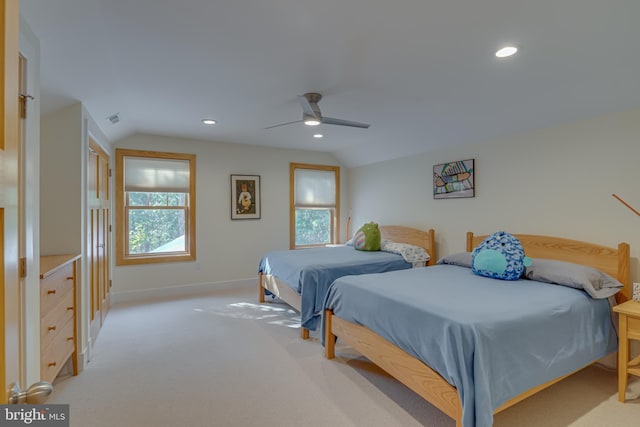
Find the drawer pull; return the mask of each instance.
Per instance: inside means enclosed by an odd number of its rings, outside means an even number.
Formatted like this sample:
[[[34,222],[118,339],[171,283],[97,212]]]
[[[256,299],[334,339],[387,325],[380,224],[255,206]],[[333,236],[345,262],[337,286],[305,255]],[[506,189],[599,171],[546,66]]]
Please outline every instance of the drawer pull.
[[[74,339],[74,338],[72,335],[71,337],[67,337],[67,341],[73,341]]]
[[[56,294],[56,290],[54,289],[50,290],[46,293],[49,294]]]
[[[66,307],[66,310],[72,310],[75,308],[72,306],[68,307]]]
[[[50,362],[48,365],[48,367],[54,367],[58,364],[55,362]]]
[[[72,280],[75,278],[73,276],[69,276],[65,279],[68,280]]]
[[[48,329],[48,331],[54,331],[56,330],[56,326],[49,326]]]

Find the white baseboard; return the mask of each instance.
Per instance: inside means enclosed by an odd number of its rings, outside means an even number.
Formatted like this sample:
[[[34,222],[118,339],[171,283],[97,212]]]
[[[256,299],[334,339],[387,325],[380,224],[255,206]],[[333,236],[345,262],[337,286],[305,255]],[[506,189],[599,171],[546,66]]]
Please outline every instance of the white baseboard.
[[[216,290],[229,290],[242,288],[255,287],[257,295],[258,277],[248,279],[243,279],[220,282],[215,282],[180,285],[158,288],[112,293],[111,298],[111,304],[115,304],[157,298],[184,297],[184,296],[200,294],[204,292]]]

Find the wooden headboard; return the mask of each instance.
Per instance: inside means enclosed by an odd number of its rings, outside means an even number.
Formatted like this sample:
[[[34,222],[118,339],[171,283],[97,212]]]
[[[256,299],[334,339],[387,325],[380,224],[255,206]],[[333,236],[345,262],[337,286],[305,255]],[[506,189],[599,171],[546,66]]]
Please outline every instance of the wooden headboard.
[[[526,256],[533,258],[543,258],[564,261],[593,267],[615,278],[625,286],[616,296],[619,302],[629,299],[631,295],[630,262],[630,248],[628,243],[619,243],[617,249],[587,242],[540,235],[514,234],[520,241],[523,246]],[[470,252],[485,239],[488,235],[476,236],[471,232],[467,232],[466,241],[466,250]]]
[[[391,225],[384,226],[380,225],[379,228],[381,232],[381,237],[396,242],[409,244],[423,248],[430,254],[430,259],[426,265],[433,265],[437,262],[435,242],[435,233],[433,229],[426,231],[410,227]]]

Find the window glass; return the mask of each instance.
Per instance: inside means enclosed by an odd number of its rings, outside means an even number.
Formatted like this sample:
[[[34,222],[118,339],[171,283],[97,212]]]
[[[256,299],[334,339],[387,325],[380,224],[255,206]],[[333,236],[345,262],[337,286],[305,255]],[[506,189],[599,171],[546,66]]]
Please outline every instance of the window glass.
[[[331,243],[331,226],[333,209],[295,209],[296,235],[296,246],[327,244]]]
[[[136,209],[129,209],[128,221],[128,238],[129,254],[185,252],[185,210]]]

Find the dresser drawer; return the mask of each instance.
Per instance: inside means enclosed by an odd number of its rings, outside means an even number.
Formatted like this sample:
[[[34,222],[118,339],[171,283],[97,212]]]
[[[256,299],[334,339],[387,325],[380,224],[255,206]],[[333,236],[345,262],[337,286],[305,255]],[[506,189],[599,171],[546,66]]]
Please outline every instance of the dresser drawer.
[[[67,293],[72,292],[74,283],[74,268],[73,263],[64,266],[41,280],[41,316],[43,317],[62,300],[64,299]]]
[[[74,296],[73,292],[67,292],[59,304],[52,308],[41,320],[41,348],[44,349],[48,347],[56,338],[58,336],[69,321],[73,322],[74,314]]]
[[[42,349],[41,366],[41,374],[42,380],[47,381],[52,383],[70,356],[73,354],[75,346],[74,331],[74,322],[72,320],[67,322],[59,332],[55,339],[50,345]]]

